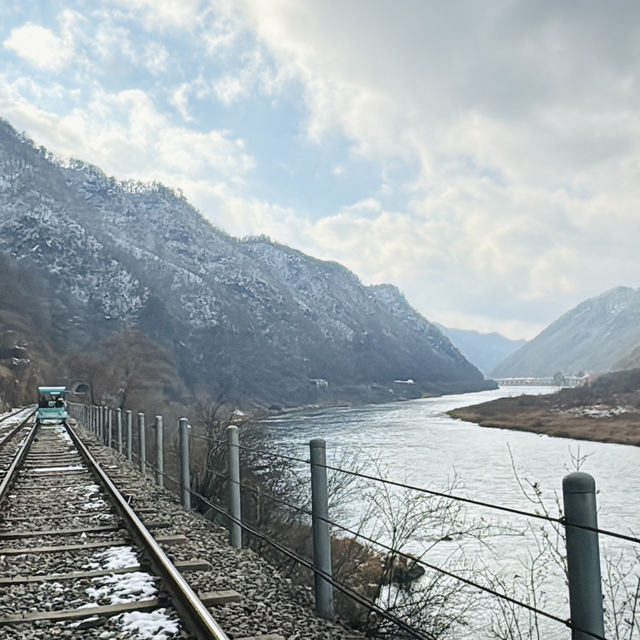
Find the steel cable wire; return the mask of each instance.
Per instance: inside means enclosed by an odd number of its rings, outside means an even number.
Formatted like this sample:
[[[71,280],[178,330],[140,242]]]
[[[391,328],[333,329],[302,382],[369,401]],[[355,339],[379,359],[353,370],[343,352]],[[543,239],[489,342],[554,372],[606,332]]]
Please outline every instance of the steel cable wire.
[[[386,611],[347,585],[336,580],[330,575],[315,567],[312,562],[304,558],[294,551],[274,540],[270,537],[234,517],[226,511],[197,492],[191,491],[189,493],[213,509],[244,529],[252,535],[264,541],[282,553],[319,575],[334,587],[360,604],[391,622],[418,640],[429,640],[429,638],[400,619]]]
[[[282,553],[325,579],[337,589],[360,604],[396,625],[418,640],[431,640],[419,632],[395,616],[389,613],[348,586],[335,580],[333,577],[314,567],[312,563],[295,552],[274,540],[268,536],[234,517],[225,510],[197,492],[189,489],[189,494],[199,499],[205,504],[241,527],[255,537],[262,540]],[[177,480],[170,476],[166,476],[173,482],[177,484]]]
[[[634,543],[640,544],[640,537],[595,527],[574,523],[568,523],[564,517],[556,517],[478,500],[471,498],[450,494],[371,475],[344,469],[330,465],[317,465],[332,471],[396,487],[469,504],[503,512],[524,516],[565,526],[570,526]],[[261,454],[271,457],[307,464],[311,464],[311,460],[242,445],[238,445],[239,449]],[[190,436],[221,444],[228,444],[224,440],[194,434]],[[133,457],[140,459],[134,452]]]
[[[607,640],[600,636],[577,628],[571,625],[570,621],[544,611],[487,587],[481,585],[472,581],[415,557],[411,555],[337,523],[329,519],[317,516],[319,520],[323,521],[330,525],[347,533],[383,548],[388,551],[413,562],[462,582],[470,586],[481,590],[489,594],[529,610],[533,613],[537,614],[587,634],[600,640]],[[272,494],[262,493],[262,496],[309,516],[313,516],[311,511],[291,504],[278,498]],[[251,491],[256,491],[253,487],[240,483],[241,487]]]
[[[392,622],[415,637],[423,640],[427,640],[425,636],[346,585],[337,581],[292,550],[282,545],[265,534],[257,530],[236,518],[204,496],[197,492],[189,489],[189,493],[251,534],[266,542],[292,559],[305,566],[328,581],[337,589],[366,607]],[[578,631],[598,640],[608,640],[604,636],[576,627],[568,620],[542,610],[490,588],[458,575],[399,550],[323,517],[317,516],[321,520],[328,524],[354,536],[376,545],[411,561],[494,596],[572,629]],[[270,494],[262,494],[269,499],[272,499],[307,515],[314,515],[309,511],[286,502]],[[161,474],[177,485],[179,481],[165,473]],[[255,489],[239,482],[241,487],[254,491]]]
[[[640,545],[640,538],[635,536],[596,527],[567,522],[564,517],[556,517],[505,506],[437,491],[392,480],[328,465],[317,465],[332,471],[356,477],[422,493],[495,510],[545,521],[565,526],[570,526],[635,543]],[[263,450],[240,446],[240,448],[274,457],[278,457],[288,460],[310,464],[310,460],[286,455],[273,453]]]

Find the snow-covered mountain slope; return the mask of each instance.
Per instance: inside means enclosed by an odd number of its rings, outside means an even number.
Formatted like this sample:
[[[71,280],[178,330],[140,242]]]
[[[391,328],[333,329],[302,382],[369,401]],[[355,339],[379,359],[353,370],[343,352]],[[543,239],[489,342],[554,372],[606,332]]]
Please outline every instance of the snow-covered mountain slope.
[[[495,377],[518,376],[551,376],[558,372],[570,375],[584,373],[605,373],[616,367],[616,363],[629,354],[640,342],[640,290],[627,287],[616,287],[598,296],[585,300],[553,323],[536,337],[506,359],[492,371]]]
[[[79,160],[63,166],[17,133],[5,122],[0,121],[0,250],[43,271],[52,290],[66,293],[70,317],[61,319],[69,346],[80,348],[125,326],[137,326],[175,355],[183,379],[194,389],[268,403],[295,404],[318,401],[319,388],[336,398],[381,399],[432,392],[472,390],[487,386],[481,375],[435,327],[418,314],[393,286],[364,287],[352,273],[338,264],[320,261],[264,238],[236,240],[208,223],[182,196],[163,186],[118,181]],[[394,381],[412,379],[415,385],[394,385]]]

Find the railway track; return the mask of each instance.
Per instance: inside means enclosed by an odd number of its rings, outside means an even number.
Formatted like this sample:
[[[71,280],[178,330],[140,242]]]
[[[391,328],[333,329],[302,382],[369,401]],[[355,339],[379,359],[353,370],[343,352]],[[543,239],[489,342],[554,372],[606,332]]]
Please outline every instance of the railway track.
[[[2,473],[0,498],[0,638],[159,638],[210,638],[224,640],[228,637],[210,614],[207,605],[216,604],[216,594],[209,594],[201,600],[191,589],[180,572],[201,568],[196,561],[170,562],[165,551],[184,542],[184,535],[163,536],[160,522],[155,532],[152,519],[145,525],[129,504],[131,497],[121,493],[74,430],[61,425],[31,425],[32,408],[28,417],[14,418],[13,435],[0,445],[0,466]],[[28,433],[21,438],[25,426]]]
[[[35,408],[29,407],[25,409],[21,409],[0,418],[0,502],[6,490],[5,484],[8,480],[5,481],[6,473],[14,459],[20,443],[20,439],[19,434],[25,430],[32,418],[35,412]]]
[[[27,415],[31,415],[34,410],[33,407],[27,407],[23,408],[19,408],[0,416],[0,432],[6,428],[11,424],[17,420],[21,419]]]

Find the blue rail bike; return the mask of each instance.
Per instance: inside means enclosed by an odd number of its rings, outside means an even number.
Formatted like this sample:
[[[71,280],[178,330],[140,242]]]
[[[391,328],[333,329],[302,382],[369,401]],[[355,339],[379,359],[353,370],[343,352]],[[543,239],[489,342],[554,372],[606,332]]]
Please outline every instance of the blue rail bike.
[[[57,424],[66,423],[68,415],[65,399],[66,387],[43,387],[38,387],[38,407],[36,413],[36,424],[52,423]]]

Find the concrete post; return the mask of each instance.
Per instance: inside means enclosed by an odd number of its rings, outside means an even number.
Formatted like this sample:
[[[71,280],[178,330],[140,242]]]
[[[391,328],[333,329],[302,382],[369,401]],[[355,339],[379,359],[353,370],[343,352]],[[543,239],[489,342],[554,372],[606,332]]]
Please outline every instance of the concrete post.
[[[111,408],[107,408],[107,445],[110,449],[112,446],[112,412]]]
[[[132,414],[131,410],[126,410],[125,414],[126,422],[126,438],[127,446],[126,444],[127,460],[132,462]]]
[[[145,426],[145,418],[144,413],[138,411],[137,416],[138,433],[139,455],[139,469],[143,476],[146,472],[146,449]]]
[[[314,568],[331,577],[332,575],[330,537],[328,518],[328,501],[326,463],[326,444],[323,438],[315,438],[310,441],[311,480],[312,496],[312,520],[313,558]],[[316,572],[314,576],[315,586],[316,612],[321,618],[334,619],[333,594],[332,584]]]
[[[108,421],[108,406],[102,406],[102,424],[103,428],[102,439],[102,444],[106,445],[108,438],[107,439]]]
[[[572,628],[572,640],[589,640],[593,638],[593,634],[604,637],[603,605],[598,536],[597,532],[570,526],[573,524],[597,528],[597,516],[594,478],[587,473],[575,472],[563,477],[563,494],[566,534],[567,561],[570,604],[570,615]]]
[[[118,451],[121,456],[123,452],[123,431],[122,414],[122,410],[118,407],[116,410],[117,437],[118,439]]]
[[[182,503],[185,508],[191,509],[190,479],[190,475],[189,436],[189,431],[190,427],[186,418],[181,418],[179,422],[180,454],[180,480],[181,487]]]
[[[163,419],[161,415],[157,415],[155,418],[156,440],[156,484],[160,487],[164,487],[163,447]]]
[[[228,426],[227,431],[228,479],[228,506],[229,512],[234,520],[230,520],[230,545],[237,548],[242,548],[242,528],[239,522],[241,522],[241,504],[239,450],[239,445],[238,428],[235,426]]]
[[[98,438],[99,442],[104,443],[104,406],[100,405],[97,409],[98,417]]]

